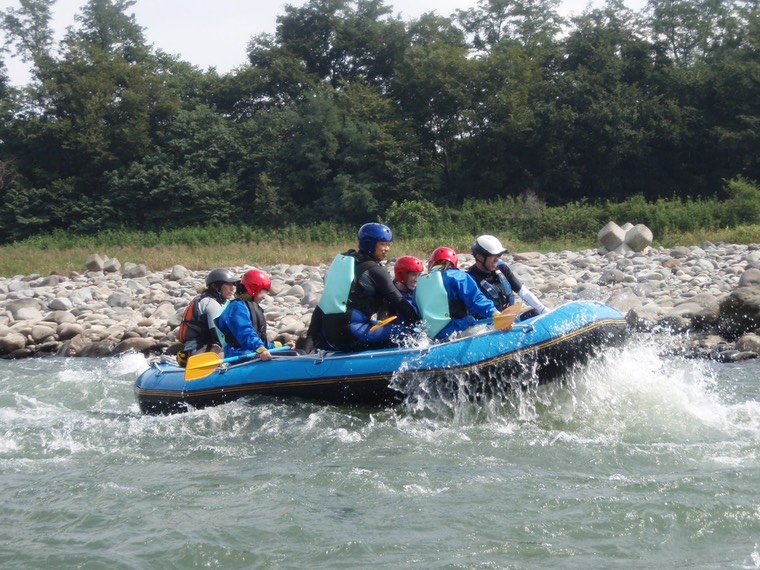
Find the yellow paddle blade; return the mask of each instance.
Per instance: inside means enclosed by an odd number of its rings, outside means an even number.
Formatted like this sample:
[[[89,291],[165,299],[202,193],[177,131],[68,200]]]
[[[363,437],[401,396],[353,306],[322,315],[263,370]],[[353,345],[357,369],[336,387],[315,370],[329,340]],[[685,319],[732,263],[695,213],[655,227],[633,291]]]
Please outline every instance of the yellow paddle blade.
[[[397,319],[397,315],[393,315],[379,322],[370,328],[370,332],[373,332],[378,329],[392,322]]]
[[[509,330],[520,313],[522,309],[522,304],[520,303],[508,307],[498,314],[494,315],[493,322],[494,327],[499,330]]]
[[[212,373],[219,365],[223,363],[223,359],[217,354],[213,352],[207,352],[192,356],[189,358],[186,366],[184,380],[192,380],[202,378]]]

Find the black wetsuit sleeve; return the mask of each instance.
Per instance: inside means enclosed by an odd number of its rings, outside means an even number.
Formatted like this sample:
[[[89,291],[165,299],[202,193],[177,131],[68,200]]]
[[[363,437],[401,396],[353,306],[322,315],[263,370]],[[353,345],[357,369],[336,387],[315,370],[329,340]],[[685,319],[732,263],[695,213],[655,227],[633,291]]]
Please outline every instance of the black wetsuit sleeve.
[[[392,311],[397,314],[409,323],[415,323],[420,320],[419,316],[412,305],[402,296],[400,292],[395,286],[387,270],[382,266],[378,264],[370,268],[368,272],[371,279],[374,284],[376,293],[386,300],[390,305]]]
[[[505,263],[502,263],[497,266],[499,270],[503,273],[509,282],[514,292],[519,293],[523,285],[521,281],[513,272],[509,266]]]

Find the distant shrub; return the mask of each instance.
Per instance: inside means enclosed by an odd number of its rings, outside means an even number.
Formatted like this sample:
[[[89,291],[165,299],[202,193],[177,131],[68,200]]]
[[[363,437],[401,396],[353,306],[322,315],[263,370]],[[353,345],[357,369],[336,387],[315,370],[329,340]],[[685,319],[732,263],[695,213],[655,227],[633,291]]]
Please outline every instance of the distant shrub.
[[[724,191],[728,198],[723,205],[725,213],[724,226],[734,226],[742,224],[756,224],[760,223],[760,188],[756,183],[739,176],[726,182],[724,186]]]
[[[434,234],[439,227],[444,218],[440,207],[427,200],[405,200],[400,203],[394,201],[385,213],[384,220],[395,234],[409,238],[420,238]]]

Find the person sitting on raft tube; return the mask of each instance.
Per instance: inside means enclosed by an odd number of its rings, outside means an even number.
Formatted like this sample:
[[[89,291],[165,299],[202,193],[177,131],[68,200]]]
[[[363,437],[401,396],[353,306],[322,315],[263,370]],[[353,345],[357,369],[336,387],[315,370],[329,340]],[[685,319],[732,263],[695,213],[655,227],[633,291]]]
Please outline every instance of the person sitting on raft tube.
[[[474,242],[471,250],[476,263],[467,270],[481,290],[495,305],[500,312],[507,307],[516,303],[514,293],[518,294],[533,309],[520,315],[521,320],[543,313],[548,310],[538,298],[526,287],[501,258],[507,251],[496,237],[492,235],[481,235]]]
[[[273,359],[268,350],[283,345],[278,342],[267,342],[267,324],[265,316],[260,304],[266,297],[271,287],[271,281],[268,275],[260,270],[249,270],[243,276],[237,288],[237,298],[229,303],[217,320],[217,327],[225,342],[224,354],[225,358],[250,353],[257,353],[262,361],[267,361]],[[292,349],[296,345],[292,340],[287,343]]]
[[[416,313],[419,315],[419,310],[415,301],[415,291],[418,280],[424,269],[423,262],[418,258],[411,256],[402,256],[395,261],[394,268],[394,277],[393,282],[396,287],[404,298],[414,307]],[[385,307],[382,311],[378,313],[378,318],[381,320],[396,314]],[[403,316],[397,315],[396,324],[412,324],[410,323],[405,323]]]
[[[458,256],[453,248],[445,247],[438,247],[431,255],[428,265],[429,272],[440,271],[448,299],[450,322],[434,336],[436,340],[445,339],[457,331],[461,331],[477,323],[477,319],[486,319],[500,313],[494,303],[481,292],[477,284],[468,273],[458,269]]]
[[[409,330],[405,325],[389,324],[370,331],[375,323],[372,319],[387,304],[392,314],[397,314],[403,322],[412,325],[420,320],[415,309],[394,285],[389,273],[380,263],[388,256],[394,236],[389,227],[379,223],[368,223],[361,226],[358,232],[359,251],[351,249],[341,256],[353,258],[353,274],[348,277],[352,280],[348,292],[344,311],[327,314],[323,307],[336,305],[322,301],[334,294],[326,287],[319,305],[314,311],[308,335],[312,338],[318,336],[316,330],[321,329],[321,335],[328,348],[344,351],[356,351],[393,346],[408,334]],[[315,346],[324,347],[318,340]]]
[[[199,295],[194,298],[184,313],[179,329],[179,340],[184,343],[182,350],[177,355],[177,361],[180,366],[184,366],[190,356],[206,352],[214,352],[221,355],[223,351],[214,322],[222,311],[225,304],[235,296],[235,285],[239,280],[230,269],[223,268],[211,269],[205,279],[206,289]]]

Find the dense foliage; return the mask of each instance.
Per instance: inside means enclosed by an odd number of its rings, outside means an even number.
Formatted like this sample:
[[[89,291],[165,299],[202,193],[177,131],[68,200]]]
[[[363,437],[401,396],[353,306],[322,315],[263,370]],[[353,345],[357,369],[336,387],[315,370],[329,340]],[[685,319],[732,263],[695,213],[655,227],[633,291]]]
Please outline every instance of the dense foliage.
[[[477,8],[444,17],[431,13],[405,23],[381,0],[311,0],[301,7],[285,6],[274,34],[252,37],[245,65],[226,75],[200,70],[147,44],[142,29],[128,11],[135,0],[89,0],[59,46],[54,46],[49,17],[56,0],[19,0],[19,6],[0,12],[0,25],[10,41],[0,56],[15,54],[31,62],[34,79],[21,90],[10,85],[0,58],[0,244],[61,230],[90,236],[104,231],[159,231],[206,225],[245,227],[252,237],[265,230],[322,223],[352,226],[371,219],[384,219],[413,234],[452,224],[477,231],[508,225],[521,239],[546,238],[546,232],[594,232],[615,215],[620,204],[639,204],[641,222],[656,230],[673,226],[672,211],[694,207],[692,219],[706,225],[760,223],[756,180],[760,180],[760,14],[757,0],[651,0],[640,14],[613,0],[568,22],[557,14],[558,0],[480,0]]]

